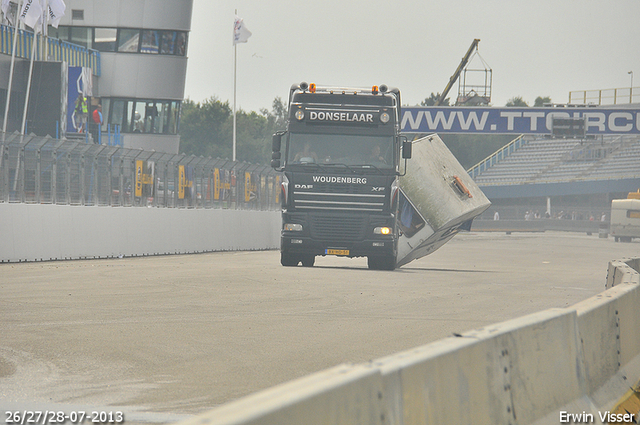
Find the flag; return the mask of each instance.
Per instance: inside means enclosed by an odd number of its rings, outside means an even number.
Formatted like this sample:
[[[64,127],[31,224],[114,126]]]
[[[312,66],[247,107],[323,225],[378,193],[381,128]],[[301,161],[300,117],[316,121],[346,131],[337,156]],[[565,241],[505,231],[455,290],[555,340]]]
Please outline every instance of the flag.
[[[233,44],[235,45],[238,43],[247,43],[248,39],[252,34],[246,27],[242,19],[236,15],[234,23],[234,33]]]
[[[2,0],[1,8],[4,16],[10,24],[10,25],[14,25],[15,21],[15,16],[11,13],[11,9],[10,0]]]
[[[61,19],[65,15],[66,6],[63,0],[49,0],[48,12],[48,16],[49,24],[58,29],[58,25]]]
[[[23,21],[26,25],[34,29],[35,32],[39,32],[42,15],[42,8],[40,0],[24,0],[22,8],[20,12],[19,19]]]

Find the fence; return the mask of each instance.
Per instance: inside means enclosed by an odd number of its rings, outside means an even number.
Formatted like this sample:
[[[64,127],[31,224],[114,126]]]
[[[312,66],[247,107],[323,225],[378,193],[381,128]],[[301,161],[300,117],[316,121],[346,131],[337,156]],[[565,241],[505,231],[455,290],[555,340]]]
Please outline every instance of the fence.
[[[0,141],[0,202],[77,205],[166,207],[171,208],[220,208],[266,210],[279,210],[280,175],[269,167],[250,163],[149,151],[75,141],[15,133],[4,137]]]
[[[64,41],[46,36],[46,51],[47,59],[53,61],[63,61],[69,63],[70,66],[79,66],[91,68],[93,74],[100,77],[100,53],[95,50],[89,49]],[[16,56],[25,59],[30,59],[31,55],[31,50],[34,44],[34,36],[33,32],[18,29],[17,34]],[[4,25],[0,25],[0,53],[8,55],[12,55],[12,45],[15,33],[15,28]],[[43,46],[40,42],[42,35],[38,35],[38,40],[35,44],[36,48],[35,60],[44,60]]]
[[[623,88],[618,88],[598,90],[571,91],[569,94],[569,104],[579,103],[578,104],[606,105],[629,104],[640,102],[640,87],[627,87]]]

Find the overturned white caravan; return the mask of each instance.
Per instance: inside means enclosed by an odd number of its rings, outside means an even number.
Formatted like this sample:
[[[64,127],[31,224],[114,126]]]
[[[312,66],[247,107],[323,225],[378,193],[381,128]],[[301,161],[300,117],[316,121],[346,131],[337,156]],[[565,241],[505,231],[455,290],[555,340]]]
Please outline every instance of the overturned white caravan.
[[[400,177],[400,185],[401,195],[398,213],[398,222],[401,232],[398,240],[396,268],[433,252],[447,242],[461,230],[470,230],[472,220],[489,208],[490,202],[439,137],[435,133],[412,142],[412,158],[405,175]]]

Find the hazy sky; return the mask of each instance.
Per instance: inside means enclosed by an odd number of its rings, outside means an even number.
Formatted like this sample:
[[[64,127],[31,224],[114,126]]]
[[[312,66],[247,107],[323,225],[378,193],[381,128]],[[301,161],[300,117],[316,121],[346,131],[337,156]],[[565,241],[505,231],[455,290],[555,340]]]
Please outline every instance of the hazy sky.
[[[442,92],[474,38],[480,38],[479,53],[493,71],[492,105],[502,106],[513,96],[522,96],[531,106],[537,96],[549,96],[555,103],[567,103],[569,91],[630,87],[630,71],[634,71],[634,86],[640,86],[640,0],[462,0],[434,1],[324,0],[320,2],[247,0],[194,0],[189,46],[185,97],[200,102],[212,96],[233,104],[234,51],[232,43],[233,22],[235,8],[253,35],[237,48],[237,106],[247,111],[269,110],[275,97],[287,98],[290,85],[304,81],[325,85],[360,87],[385,84],[401,89],[403,104],[417,105],[433,92]],[[477,56],[472,64],[476,68],[483,67]],[[449,94],[454,99],[458,89],[457,83]]]

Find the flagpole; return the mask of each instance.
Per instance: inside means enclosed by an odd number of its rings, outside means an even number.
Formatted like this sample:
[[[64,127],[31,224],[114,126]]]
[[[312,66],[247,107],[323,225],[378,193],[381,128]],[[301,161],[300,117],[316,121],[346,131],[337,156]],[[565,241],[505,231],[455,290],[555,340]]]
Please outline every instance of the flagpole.
[[[7,127],[8,115],[10,103],[12,83],[15,61],[17,42],[18,28],[20,20],[19,18],[20,10],[21,0],[18,0],[17,11],[15,18],[14,16],[15,22],[14,35],[13,37],[11,62],[10,67],[10,71],[8,85],[7,96],[4,114],[3,125],[2,129],[3,135],[3,141],[5,136]]]
[[[49,5],[49,0],[45,0],[45,7],[43,13],[43,24],[42,28],[43,28],[42,32],[43,36],[42,39],[43,45],[41,51],[43,54],[43,61],[48,61],[48,18],[50,6]]]
[[[25,134],[25,131],[30,92],[32,77],[35,54],[37,47],[37,39],[38,33],[34,32],[33,40],[31,46],[31,56],[29,72],[28,76],[28,80],[24,105],[23,116],[21,130],[20,134]]]
[[[234,44],[234,88],[233,111],[233,136],[232,155],[232,159],[235,163],[236,159],[236,91],[237,69],[237,44]]]
[[[236,98],[237,66],[237,44],[234,38],[234,88],[233,111],[233,128],[232,151],[232,161],[236,162],[236,102]],[[237,16],[237,9],[235,9],[235,16]]]

